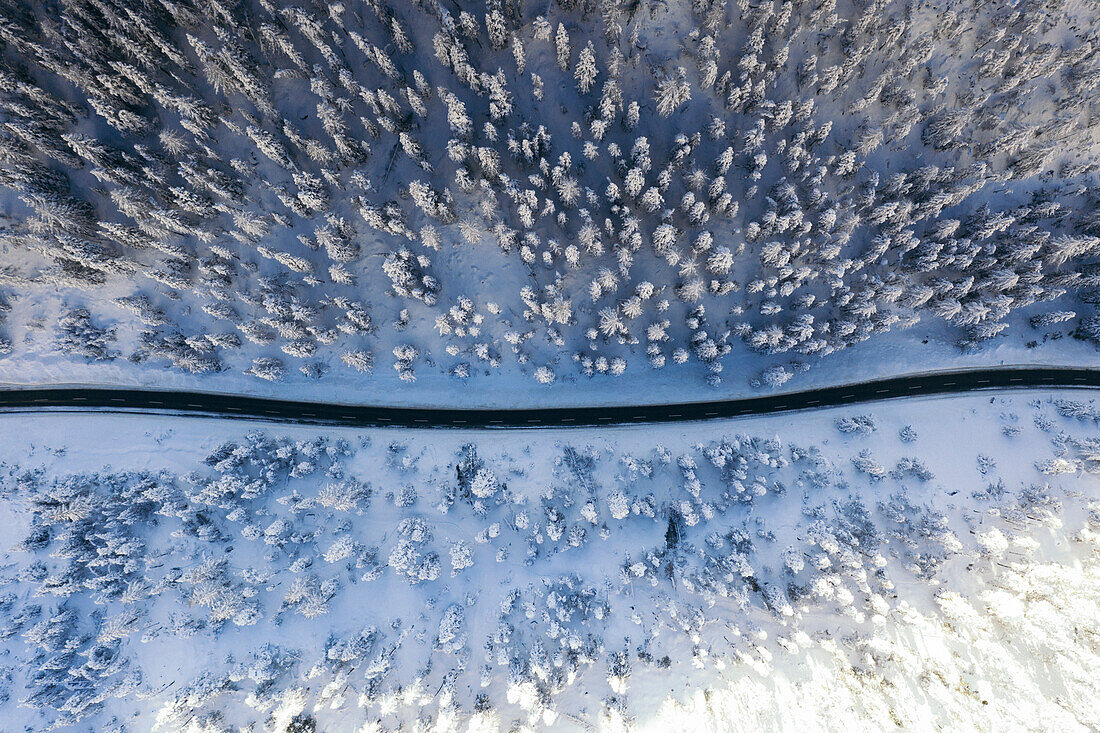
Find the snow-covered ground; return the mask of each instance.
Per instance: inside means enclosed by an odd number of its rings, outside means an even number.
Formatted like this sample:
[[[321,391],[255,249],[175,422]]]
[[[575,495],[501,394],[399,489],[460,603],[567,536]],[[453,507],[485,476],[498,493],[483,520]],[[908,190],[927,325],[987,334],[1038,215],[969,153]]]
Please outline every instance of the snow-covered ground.
[[[183,730],[480,730],[703,730],[814,729],[1091,730],[1098,726],[1096,665],[1100,663],[1100,413],[1085,391],[1019,391],[988,395],[896,401],[865,410],[842,409],[688,425],[506,432],[319,429],[207,419],[92,415],[0,416],[0,539],[4,547],[0,612],[4,665],[0,715],[6,729]]]

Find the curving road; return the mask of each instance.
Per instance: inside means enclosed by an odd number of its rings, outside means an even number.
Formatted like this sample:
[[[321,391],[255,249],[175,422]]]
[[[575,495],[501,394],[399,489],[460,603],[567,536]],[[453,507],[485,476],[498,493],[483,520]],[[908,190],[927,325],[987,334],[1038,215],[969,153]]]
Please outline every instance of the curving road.
[[[739,417],[856,404],[915,396],[957,393],[1004,388],[1100,387],[1100,368],[995,368],[922,374],[806,391],[718,401],[677,404],[567,408],[494,409],[448,409],[377,407],[281,400],[224,394],[133,389],[80,388],[0,389],[0,413],[43,411],[105,411],[115,413],[172,414],[357,427],[400,426],[414,428],[514,428],[598,426],[674,422]]]

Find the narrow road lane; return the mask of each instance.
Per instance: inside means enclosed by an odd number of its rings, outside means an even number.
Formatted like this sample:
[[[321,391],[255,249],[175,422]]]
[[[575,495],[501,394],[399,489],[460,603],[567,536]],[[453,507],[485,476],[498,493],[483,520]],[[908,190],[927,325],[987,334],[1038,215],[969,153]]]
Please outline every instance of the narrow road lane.
[[[55,411],[170,414],[355,427],[402,426],[416,428],[520,428],[604,426],[622,424],[668,423],[749,416],[865,403],[898,398],[1012,388],[1100,387],[1100,368],[997,368],[915,375],[790,393],[718,401],[675,404],[570,408],[470,409],[397,408],[280,400],[224,394],[133,389],[80,388],[0,389],[0,413]]]

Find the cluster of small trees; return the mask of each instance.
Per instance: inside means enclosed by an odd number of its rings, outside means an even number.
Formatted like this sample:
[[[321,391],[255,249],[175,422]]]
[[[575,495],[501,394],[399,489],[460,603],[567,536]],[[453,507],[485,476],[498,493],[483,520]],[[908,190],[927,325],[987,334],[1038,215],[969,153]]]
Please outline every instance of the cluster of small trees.
[[[104,328],[93,324],[90,313],[85,308],[75,308],[64,313],[58,320],[58,330],[57,347],[61,352],[80,356],[89,361],[108,361],[117,357],[117,353],[109,348],[115,337],[115,329],[111,327]]]

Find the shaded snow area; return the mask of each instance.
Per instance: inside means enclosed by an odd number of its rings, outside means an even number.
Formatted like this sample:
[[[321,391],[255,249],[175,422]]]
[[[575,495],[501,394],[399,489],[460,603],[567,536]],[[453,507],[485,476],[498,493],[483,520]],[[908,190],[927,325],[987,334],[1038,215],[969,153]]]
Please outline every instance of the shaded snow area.
[[[269,0],[11,0],[0,15],[0,383],[144,385],[375,404],[500,406],[632,403],[640,393],[672,403],[852,381],[921,369],[996,364],[1092,364],[1100,341],[1100,42],[1097,1],[942,2],[938,0],[439,0],[276,3]]]
[[[67,726],[98,731],[164,731],[630,730],[1095,730],[1100,724],[1100,411],[1082,391],[1019,391],[989,395],[889,402],[865,411],[838,410],[670,427],[490,432],[323,429],[182,418],[73,415],[0,417],[2,542],[0,718],[6,731]]]

